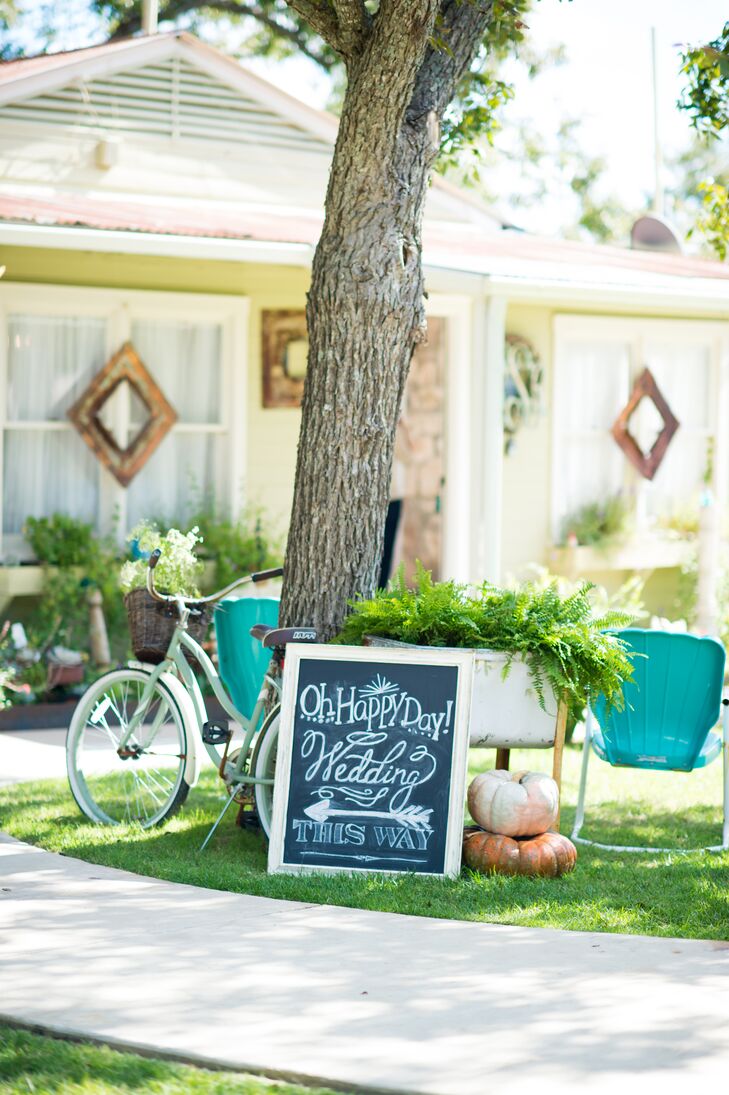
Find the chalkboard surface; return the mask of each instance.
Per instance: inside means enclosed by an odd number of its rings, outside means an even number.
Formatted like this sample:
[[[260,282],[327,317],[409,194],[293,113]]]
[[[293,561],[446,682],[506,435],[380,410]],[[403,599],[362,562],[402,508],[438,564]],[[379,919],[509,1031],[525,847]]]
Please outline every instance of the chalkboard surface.
[[[277,765],[269,869],[289,871],[334,870],[409,871],[434,875],[454,874],[459,869],[470,693],[471,656],[468,652],[369,649],[302,645],[288,646]]]

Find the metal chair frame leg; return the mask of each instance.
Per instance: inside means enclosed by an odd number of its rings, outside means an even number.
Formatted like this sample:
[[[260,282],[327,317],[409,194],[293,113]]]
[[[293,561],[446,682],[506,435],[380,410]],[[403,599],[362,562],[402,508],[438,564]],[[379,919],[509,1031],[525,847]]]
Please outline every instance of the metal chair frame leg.
[[[571,838],[573,842],[598,848],[603,850],[636,853],[657,853],[690,854],[698,851],[711,852],[721,852],[729,849],[729,699],[723,699],[723,737],[722,750],[723,772],[723,805],[722,844],[686,849],[643,846],[610,845],[590,840],[579,835],[585,820],[585,803],[588,766],[592,745],[594,718],[588,706],[579,791],[574,824]]]
[[[590,843],[579,837],[585,816],[585,801],[587,776],[593,733],[593,715],[588,705],[585,726],[585,736],[583,746],[582,764],[575,819],[571,838],[573,842]]]

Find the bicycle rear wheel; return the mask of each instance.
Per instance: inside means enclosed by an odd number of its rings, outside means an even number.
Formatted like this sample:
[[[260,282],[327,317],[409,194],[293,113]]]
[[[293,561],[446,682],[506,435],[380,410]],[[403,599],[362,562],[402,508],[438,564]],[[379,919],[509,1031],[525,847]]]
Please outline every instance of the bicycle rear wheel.
[[[266,837],[270,836],[273,811],[273,781],[275,773],[277,751],[278,745],[280,706],[276,706],[266,719],[258,735],[251,760],[251,774],[257,778],[268,779],[270,783],[254,784],[254,796],[257,814]]]
[[[142,720],[120,755],[120,741],[143,698],[151,674],[143,670],[121,669],[108,673],[93,684],[79,701],[68,731],[66,747],[68,777],[73,796],[82,813],[97,823],[112,825],[136,822],[146,829],[159,824],[178,810],[187,797],[189,786],[184,778],[187,749],[187,738],[184,720],[173,695],[162,681],[157,681],[148,699]]]

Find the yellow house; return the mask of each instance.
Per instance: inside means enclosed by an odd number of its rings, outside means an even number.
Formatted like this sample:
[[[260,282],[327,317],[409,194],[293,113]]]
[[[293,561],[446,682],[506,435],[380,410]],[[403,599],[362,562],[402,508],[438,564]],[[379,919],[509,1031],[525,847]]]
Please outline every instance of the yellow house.
[[[284,523],[291,503],[305,346],[302,317],[337,121],[304,105],[186,33],[145,37],[0,65],[0,261],[7,269],[0,286],[1,598],[23,590],[24,519],[61,510],[108,530],[116,516],[123,531],[149,513],[183,514],[193,495],[208,494],[232,513],[251,498]],[[527,236],[503,224],[475,200],[438,178],[429,195],[424,238],[431,340],[415,361],[407,396],[404,556],[419,555],[444,576],[499,579],[533,561],[584,573],[671,568],[680,561],[684,545],[662,538],[656,525],[665,514],[697,502],[712,442],[714,495],[724,504],[729,491],[726,429],[729,409],[729,267],[677,254],[592,246]],[[80,434],[67,415],[108,362],[128,342],[176,414],[176,422],[143,466],[123,486]],[[610,432],[646,367],[679,425],[652,480],[645,478]],[[635,501],[637,534],[620,552],[601,556],[574,548],[555,552],[571,512],[620,491]],[[148,413],[131,384],[121,384],[97,416],[121,452],[137,437]],[[643,398],[628,423],[641,454],[649,451],[662,425],[651,398]]]

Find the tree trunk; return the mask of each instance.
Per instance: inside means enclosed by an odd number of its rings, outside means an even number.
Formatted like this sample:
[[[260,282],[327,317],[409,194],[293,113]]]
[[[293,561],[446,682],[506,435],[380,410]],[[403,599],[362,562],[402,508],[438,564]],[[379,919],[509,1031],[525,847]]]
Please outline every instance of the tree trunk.
[[[378,15],[361,35],[362,49],[347,58],[348,86],[331,169],[323,230],[314,258],[307,310],[309,349],[292,514],[289,530],[280,620],[282,625],[312,624],[328,639],[340,629],[350,598],[374,593],[382,550],[395,432],[413,350],[425,336],[421,230],[430,172],[438,152],[439,120],[460,78],[467,71],[492,16],[492,0],[478,4],[459,0],[420,0],[406,5],[390,0],[381,0]],[[437,18],[448,49],[432,44]],[[339,13],[349,5],[333,3]]]
[[[285,624],[311,623],[329,638],[339,629],[353,594],[372,595],[378,574],[389,493],[394,436],[413,350],[425,335],[424,290],[421,254],[421,225],[429,172],[436,150],[426,124],[404,126],[373,158],[371,144],[387,127],[375,120],[366,80],[361,90],[351,88],[340,125],[327,199],[325,224],[314,259],[307,309],[309,352],[298,453],[294,501],[288,538],[281,620]]]

